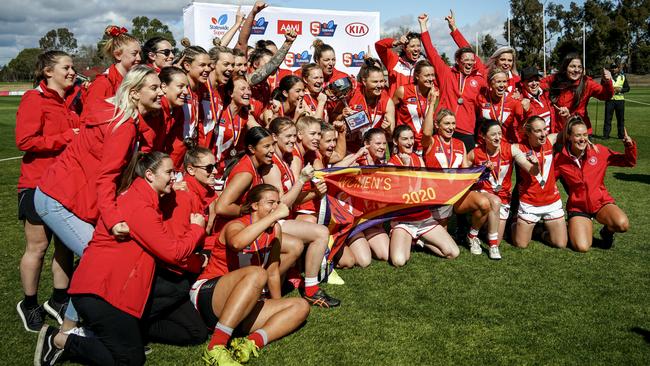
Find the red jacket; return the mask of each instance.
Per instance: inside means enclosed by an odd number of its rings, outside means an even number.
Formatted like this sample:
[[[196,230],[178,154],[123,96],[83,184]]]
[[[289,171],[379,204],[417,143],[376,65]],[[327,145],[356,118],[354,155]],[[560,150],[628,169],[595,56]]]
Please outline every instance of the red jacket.
[[[614,203],[614,199],[609,195],[604,183],[604,177],[608,166],[632,167],[636,165],[637,155],[637,149],[635,142],[625,147],[625,153],[617,153],[602,145],[596,144],[598,151],[591,147],[587,148],[582,158],[578,159],[569,154],[567,147],[555,156],[555,176],[560,178],[568,194],[566,208],[568,212],[581,212],[589,214],[596,214],[605,204]]]
[[[211,188],[203,187],[193,176],[185,174],[183,181],[187,183],[187,191],[178,190],[164,196],[160,201],[161,210],[163,213],[163,218],[169,230],[177,237],[181,235],[189,229],[190,223],[189,219],[192,213],[199,213],[203,214],[207,223],[209,211],[208,207],[213,200],[217,198],[215,191]]]
[[[116,192],[122,172],[137,149],[143,151],[151,151],[155,137],[146,121],[138,123],[132,117],[115,129],[115,123],[111,123],[114,111],[114,105],[104,101],[94,105],[84,120],[80,133],[54,163],[45,171],[38,187],[46,194],[56,200],[81,219],[92,224],[96,223],[100,213],[103,217],[103,222],[111,227],[123,220],[123,215],[116,206]]]
[[[84,110],[82,113],[82,118],[86,116],[87,111],[92,110],[92,105],[114,96],[123,80],[123,76],[117,69],[115,64],[113,64],[103,73],[96,76],[95,80],[93,81],[85,92],[83,99]]]
[[[415,63],[405,60],[394,52],[392,50],[393,38],[380,39],[375,43],[375,47],[378,56],[388,71],[389,83],[389,95],[392,97],[398,86],[411,84]]]
[[[591,123],[587,111],[587,105],[590,98],[596,98],[600,100],[609,100],[614,94],[613,81],[602,79],[600,85],[589,77],[585,77],[585,86],[582,95],[575,108],[573,106],[574,102],[575,89],[578,85],[579,81],[575,82],[572,87],[564,89],[560,92],[555,105],[558,107],[567,107],[572,115],[580,115],[587,126],[590,135],[592,132]],[[562,131],[566,123],[566,119],[561,117],[557,108],[554,108],[555,117],[554,121],[556,125],[554,131]],[[544,91],[549,90],[549,96],[552,102],[550,95],[550,88],[556,76],[555,74],[543,78],[540,82],[540,86]]]
[[[124,218],[130,229],[130,239],[119,243],[106,227],[110,225],[98,225],[91,241],[85,250],[79,265],[74,274],[68,292],[72,294],[93,294],[102,298],[118,309],[138,318],[142,317],[151,288],[156,266],[156,260],[194,272],[199,272],[204,258],[193,253],[198,242],[202,239],[205,232],[204,228],[198,225],[191,225],[190,229],[180,237],[176,237],[166,230],[159,207],[159,196],[143,178],[137,178],[128,190],[117,197],[117,204],[126,214]]]
[[[445,63],[432,44],[429,32],[422,33],[422,34],[422,41],[428,58],[434,67],[440,89],[440,102],[437,109],[445,108],[450,110],[455,113],[457,126],[456,129],[459,133],[473,135],[475,131],[476,119],[475,111],[477,98],[482,88],[487,86],[484,75],[475,67],[469,76],[463,77],[464,87],[462,95],[463,103],[459,105],[458,100],[461,96],[460,85],[460,80],[463,75],[456,67],[450,67]]]
[[[25,93],[21,100],[16,116],[16,129],[15,136],[17,149],[26,152],[22,159],[21,172],[18,182],[18,189],[35,188],[40,180],[42,174],[49,166],[53,164],[56,158],[72,140],[75,135],[72,129],[80,127],[79,116],[68,103],[68,97],[73,95],[76,90],[71,88],[66,94],[66,101],[54,90],[48,88],[43,80],[38,87]]]

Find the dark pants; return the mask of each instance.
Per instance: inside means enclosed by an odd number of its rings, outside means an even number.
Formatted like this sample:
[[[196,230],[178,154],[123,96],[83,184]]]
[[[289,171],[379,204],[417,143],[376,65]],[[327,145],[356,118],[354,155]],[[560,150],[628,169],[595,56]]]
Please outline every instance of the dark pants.
[[[612,120],[614,113],[616,114],[617,126],[617,137],[621,140],[624,136],[624,118],[625,100],[609,100],[605,102],[605,117],[603,131],[603,137],[609,137],[611,130]]]
[[[189,300],[189,279],[163,270],[157,272],[148,303],[142,320],[136,318],[123,312],[97,296],[91,295],[73,295],[72,300],[86,326],[95,334],[96,338],[85,338],[74,335],[69,336],[65,346],[71,358],[87,363],[101,365],[141,365],[145,363],[144,348],[145,340],[176,345],[194,345],[203,343],[207,337],[207,329],[200,316]]]

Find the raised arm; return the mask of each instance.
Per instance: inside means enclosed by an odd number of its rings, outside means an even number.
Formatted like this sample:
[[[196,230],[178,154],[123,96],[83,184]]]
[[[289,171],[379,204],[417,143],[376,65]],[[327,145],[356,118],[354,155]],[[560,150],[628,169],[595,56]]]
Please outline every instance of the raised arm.
[[[403,44],[403,43],[406,38],[403,36],[400,40],[396,40],[392,38],[387,38],[379,40],[375,44],[375,49],[380,60],[385,65],[388,70],[390,70],[396,65],[398,61],[398,57],[392,50],[392,48]]]
[[[249,82],[251,86],[255,85],[261,82],[266,80],[268,76],[275,72],[284,60],[291,46],[297,37],[297,34],[293,29],[285,34],[285,41],[272,58],[265,64],[254,72],[248,76]]]
[[[596,98],[600,100],[606,100],[611,99],[614,94],[614,90],[611,73],[609,70],[603,69],[603,75],[602,73],[601,83],[599,84],[589,78],[588,83],[589,96]]]
[[[290,212],[289,208],[284,203],[279,203],[277,208],[263,218],[246,226],[239,222],[233,222],[228,224],[225,229],[225,240],[227,246],[236,251],[240,251],[250,245],[266,230],[274,225],[279,220],[286,218]]]
[[[513,158],[517,165],[518,165],[532,176],[536,176],[540,172],[539,167],[539,162],[535,154],[524,154],[520,149],[518,144],[511,144],[511,151]]]
[[[245,53],[247,52],[248,42],[253,25],[255,21],[255,16],[265,8],[269,5],[262,1],[257,1],[252,8],[250,13],[246,18],[239,34],[238,42],[235,48],[239,49]]]
[[[439,90],[434,87],[432,87],[429,92],[429,94],[427,97],[427,107],[426,112],[422,126],[422,138],[421,142],[424,153],[428,148],[433,142],[432,135],[433,137],[434,124],[434,120],[435,106],[439,96]]]
[[[221,39],[221,45],[227,47],[228,47],[232,40],[234,36],[240,28],[244,20],[244,17],[242,12],[241,11],[241,6],[239,6],[236,13],[236,18],[235,23],[224,35]]]
[[[450,68],[441,57],[432,43],[428,29],[428,15],[423,13],[418,18],[421,31],[421,40],[425,50],[428,59],[434,67],[436,74],[438,77],[439,83],[444,83],[452,77]]]
[[[464,36],[456,26],[454,10],[450,10],[450,14],[444,18],[447,22],[451,33],[452,38],[456,44],[460,48],[467,47],[471,47],[470,43],[466,39]],[[487,75],[487,67],[478,56],[474,58],[476,62],[475,66],[477,70]]]

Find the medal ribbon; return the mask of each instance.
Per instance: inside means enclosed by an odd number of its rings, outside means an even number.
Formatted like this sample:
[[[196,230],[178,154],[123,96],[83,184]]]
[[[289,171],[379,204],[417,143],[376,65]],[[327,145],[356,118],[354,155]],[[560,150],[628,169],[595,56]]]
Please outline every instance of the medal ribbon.
[[[232,147],[234,149],[236,148],[239,138],[241,135],[241,117],[239,113],[235,116],[233,118],[231,109],[228,107],[226,108],[227,116],[230,121],[232,132],[233,130],[233,139],[234,141]],[[237,124],[235,128],[235,120],[237,120]]]
[[[490,108],[496,120],[502,125],[503,125],[504,121],[502,120],[503,118],[504,105],[506,97],[505,93],[501,99],[500,108],[500,112],[497,116],[496,110],[494,108],[494,102],[493,104],[491,93],[489,96],[490,104]]]
[[[377,111],[381,101],[381,96],[377,97],[376,104],[374,108],[372,116],[368,112],[370,108],[369,107],[365,97],[365,93],[364,91],[363,102],[365,106],[364,111],[364,112],[368,117],[370,124],[371,127],[374,127],[374,119],[371,117],[377,115]]]
[[[449,146],[449,155],[448,155],[446,150],[445,149],[445,144],[443,139],[438,134],[438,139],[440,143],[446,159],[447,161],[447,168],[451,168],[452,167],[453,149],[453,140],[450,141]]]

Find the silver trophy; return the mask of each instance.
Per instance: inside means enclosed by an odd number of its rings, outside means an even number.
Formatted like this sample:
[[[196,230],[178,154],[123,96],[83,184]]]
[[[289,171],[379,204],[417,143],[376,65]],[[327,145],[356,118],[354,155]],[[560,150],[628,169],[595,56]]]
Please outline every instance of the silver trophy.
[[[328,85],[326,93],[331,100],[338,101],[343,101],[344,105],[349,108],[347,97],[353,89],[353,85],[351,79],[347,76],[342,78],[338,79]],[[369,125],[370,125],[370,121],[366,112],[364,111],[359,111],[346,117],[345,120],[351,132],[357,130]]]

